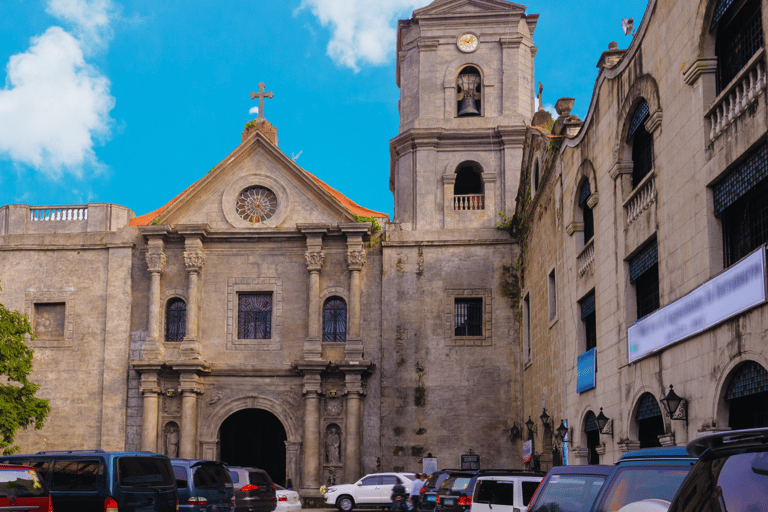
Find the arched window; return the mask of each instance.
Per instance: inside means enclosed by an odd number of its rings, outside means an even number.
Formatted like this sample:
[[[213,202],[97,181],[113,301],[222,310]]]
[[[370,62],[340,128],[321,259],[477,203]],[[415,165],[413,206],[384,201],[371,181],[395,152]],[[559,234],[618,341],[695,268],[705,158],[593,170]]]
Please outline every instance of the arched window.
[[[717,89],[718,95],[733,80],[742,68],[749,62],[751,58],[763,45],[763,31],[762,26],[760,0],[748,0],[741,2],[730,0],[719,0],[715,8],[712,20],[711,31],[717,30],[715,50],[717,58],[718,71],[717,76]]]
[[[641,448],[654,447],[660,447],[661,445],[658,436],[665,433],[664,423],[661,410],[657,401],[651,393],[645,393],[640,398],[635,419],[636,419],[638,428],[638,435]]]
[[[344,300],[338,297],[331,297],[325,301],[323,312],[323,342],[346,342],[347,305]]]
[[[729,403],[729,425],[733,430],[751,428],[768,427],[768,371],[759,364],[751,360],[741,365],[733,375],[724,399]]]
[[[481,174],[482,172],[481,167],[473,162],[465,162],[458,167],[456,171],[456,179],[454,185],[454,210],[484,210],[484,186]]]
[[[588,464],[593,465],[597,465],[600,463],[597,449],[600,445],[599,428],[595,414],[591,411],[588,411],[586,417],[584,430],[586,435],[588,454]]]
[[[627,143],[631,144],[632,148],[633,174],[633,187],[634,189],[653,168],[653,144],[652,135],[645,129],[645,122],[649,116],[649,105],[645,100],[641,100],[635,109],[630,124],[627,136]]]
[[[482,78],[479,70],[473,66],[466,66],[458,74],[456,83],[457,101],[457,117],[478,116],[482,115]]]
[[[165,342],[178,342],[182,341],[186,333],[186,304],[184,300],[180,298],[172,298],[167,302],[165,316]]]
[[[591,195],[591,188],[588,180],[585,178],[580,187],[578,204],[582,211],[583,231],[585,245],[594,237],[594,222],[592,209],[588,204],[588,199]]]

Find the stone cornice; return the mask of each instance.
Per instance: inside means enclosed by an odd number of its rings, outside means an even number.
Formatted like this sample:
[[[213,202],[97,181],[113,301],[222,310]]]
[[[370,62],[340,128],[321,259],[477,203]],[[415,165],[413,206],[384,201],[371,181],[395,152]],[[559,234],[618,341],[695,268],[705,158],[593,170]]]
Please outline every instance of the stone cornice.
[[[702,58],[694,61],[683,73],[684,82],[688,85],[694,85],[703,74],[715,73],[717,70],[717,58]]]
[[[632,161],[620,161],[616,162],[609,172],[609,176],[615,181],[619,176],[627,174],[631,174],[633,170],[633,165],[634,165]]]
[[[176,232],[186,238],[206,238],[210,231],[210,228],[208,224],[184,224],[176,227]]]
[[[663,116],[662,110],[660,109],[652,113],[645,122],[645,127],[648,132],[652,133],[658,129],[661,125]]]
[[[434,51],[438,49],[439,43],[439,39],[435,38],[420,38],[417,42],[418,47],[420,51]]]

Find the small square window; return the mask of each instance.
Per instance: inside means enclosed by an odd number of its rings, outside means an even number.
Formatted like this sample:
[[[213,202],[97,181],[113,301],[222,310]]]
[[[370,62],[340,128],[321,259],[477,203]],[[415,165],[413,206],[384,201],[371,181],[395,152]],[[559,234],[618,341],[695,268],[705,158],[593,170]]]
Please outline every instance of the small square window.
[[[242,293],[238,294],[238,339],[270,339],[272,328],[272,292],[266,293]]]
[[[62,340],[65,338],[66,324],[66,305],[63,303],[34,303],[34,332],[39,340]]]
[[[455,298],[455,336],[483,336],[483,298]]]

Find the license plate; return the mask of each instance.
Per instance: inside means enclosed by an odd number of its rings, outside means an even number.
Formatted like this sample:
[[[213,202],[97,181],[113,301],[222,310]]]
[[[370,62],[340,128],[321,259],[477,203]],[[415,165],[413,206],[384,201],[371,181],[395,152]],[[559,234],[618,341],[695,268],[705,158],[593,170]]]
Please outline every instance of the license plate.
[[[453,500],[445,499],[444,502],[446,506],[453,506],[455,502],[455,500]]]
[[[427,501],[430,502],[435,502],[435,496],[427,496]]]

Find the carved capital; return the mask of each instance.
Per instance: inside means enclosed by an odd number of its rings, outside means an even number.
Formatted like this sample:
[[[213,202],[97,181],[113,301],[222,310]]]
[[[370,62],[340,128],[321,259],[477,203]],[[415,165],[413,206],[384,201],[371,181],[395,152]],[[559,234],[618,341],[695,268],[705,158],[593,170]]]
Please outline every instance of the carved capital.
[[[184,252],[184,259],[187,272],[200,272],[205,262],[205,257],[202,251],[195,251],[193,252]]]
[[[148,252],[145,256],[146,261],[149,272],[154,273],[162,273],[164,269],[167,259],[164,253],[160,252]]]
[[[313,272],[318,272],[322,269],[324,257],[324,253],[321,251],[307,251],[305,254],[306,263],[308,271]]]
[[[346,260],[348,267],[350,271],[360,271],[364,265],[366,261],[366,255],[364,250],[348,250],[346,254]]]
[[[598,194],[597,192],[593,192],[589,197],[587,200],[587,204],[590,209],[594,209],[598,202]]]

